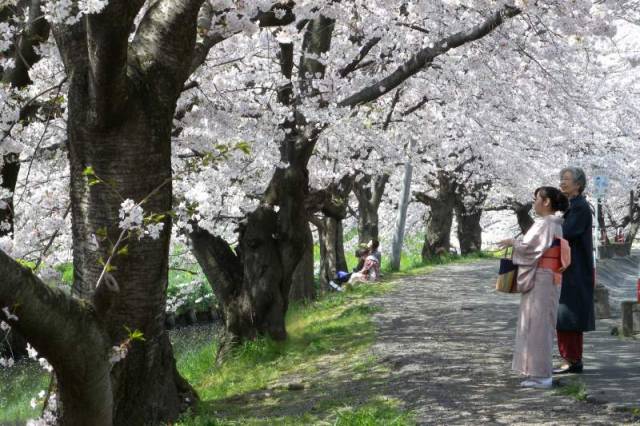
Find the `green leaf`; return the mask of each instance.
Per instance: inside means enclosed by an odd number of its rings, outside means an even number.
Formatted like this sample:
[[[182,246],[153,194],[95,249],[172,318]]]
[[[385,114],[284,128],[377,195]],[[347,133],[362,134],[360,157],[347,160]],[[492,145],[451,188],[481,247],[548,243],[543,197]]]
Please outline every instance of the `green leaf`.
[[[250,144],[246,141],[241,141],[236,144],[235,147],[237,149],[248,155],[251,153],[251,148]]]
[[[128,338],[132,341],[140,340],[141,341],[145,341],[144,335],[140,330],[136,329],[132,330],[128,327],[125,325],[124,327],[127,332],[128,336]]]
[[[128,247],[128,245],[125,245],[117,251],[117,255],[120,255],[125,256],[129,254]]]
[[[96,230],[96,236],[102,238],[100,239],[105,239],[107,236],[107,228],[105,227],[101,227]]]
[[[92,166],[89,166],[84,169],[83,174],[85,176],[95,176],[95,172]]]
[[[35,270],[36,263],[32,261],[26,261],[28,260],[18,258],[16,261],[17,262],[23,267],[28,269],[34,272]]]

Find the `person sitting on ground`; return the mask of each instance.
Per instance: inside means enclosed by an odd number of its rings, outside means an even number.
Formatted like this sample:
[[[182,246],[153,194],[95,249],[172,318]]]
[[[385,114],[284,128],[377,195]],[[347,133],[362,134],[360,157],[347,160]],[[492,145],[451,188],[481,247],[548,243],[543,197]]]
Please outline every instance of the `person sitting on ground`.
[[[380,265],[376,256],[372,254],[367,250],[366,252],[367,254],[362,269],[357,272],[354,272],[349,279],[349,283],[362,282],[366,282],[377,281],[379,277],[380,273]]]
[[[353,273],[360,271],[364,266],[367,255],[368,256],[369,252],[368,248],[363,247],[359,247],[359,248],[355,250],[355,256],[358,260],[358,262],[351,272],[355,272]]]
[[[364,266],[366,258],[368,254],[368,249],[364,248],[359,248],[355,250],[355,256],[358,260],[358,263],[351,274],[345,271],[337,271],[335,277],[329,281],[329,286],[338,291],[342,291],[342,285],[349,281],[353,273],[360,271]]]
[[[379,250],[379,246],[380,244],[378,240],[374,239],[373,239],[369,241],[368,246],[367,246],[369,250],[371,255],[375,256],[377,260],[379,265],[381,264],[381,253]]]

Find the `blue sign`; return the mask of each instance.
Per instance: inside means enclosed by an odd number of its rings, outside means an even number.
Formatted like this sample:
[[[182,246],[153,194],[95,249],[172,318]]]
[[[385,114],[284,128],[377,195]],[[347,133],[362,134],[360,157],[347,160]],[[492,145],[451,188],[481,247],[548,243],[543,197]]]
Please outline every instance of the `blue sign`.
[[[594,192],[597,197],[603,197],[606,192],[609,184],[607,176],[599,175],[598,175],[594,177]]]

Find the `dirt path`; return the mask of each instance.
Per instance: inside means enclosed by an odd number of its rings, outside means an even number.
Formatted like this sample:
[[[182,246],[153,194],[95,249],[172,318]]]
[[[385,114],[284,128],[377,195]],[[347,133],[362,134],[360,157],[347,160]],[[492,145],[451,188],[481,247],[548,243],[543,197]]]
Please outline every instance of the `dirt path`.
[[[405,402],[406,408],[415,411],[419,424],[510,424],[608,425],[633,423],[634,417],[627,411],[623,412],[614,404],[605,404],[590,395],[585,402],[560,394],[556,388],[546,391],[519,388],[520,377],[510,371],[510,365],[518,306],[519,296],[497,294],[493,289],[496,267],[496,261],[483,261],[478,263],[446,266],[424,276],[401,279],[393,291],[373,301],[383,309],[375,315],[379,330],[378,339],[371,351],[393,370],[385,386],[385,394],[396,397]],[[578,378],[563,377],[559,384],[566,384]],[[640,359],[640,351],[635,358]]]

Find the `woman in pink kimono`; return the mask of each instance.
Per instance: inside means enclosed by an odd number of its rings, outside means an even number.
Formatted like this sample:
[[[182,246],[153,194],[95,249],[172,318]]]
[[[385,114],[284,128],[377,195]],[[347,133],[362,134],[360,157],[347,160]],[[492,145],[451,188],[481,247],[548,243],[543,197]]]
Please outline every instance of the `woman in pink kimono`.
[[[561,283],[561,271],[565,269],[570,261],[569,247],[562,238],[562,218],[554,214],[558,211],[565,211],[568,207],[568,200],[558,189],[551,187],[542,187],[535,190],[534,209],[539,218],[521,240],[508,239],[499,243],[504,247],[513,246],[513,261],[518,267],[517,285],[518,291],[522,293],[518,320],[512,369],[526,375],[527,379],[520,384],[524,387],[547,388],[552,387],[552,353]]]

